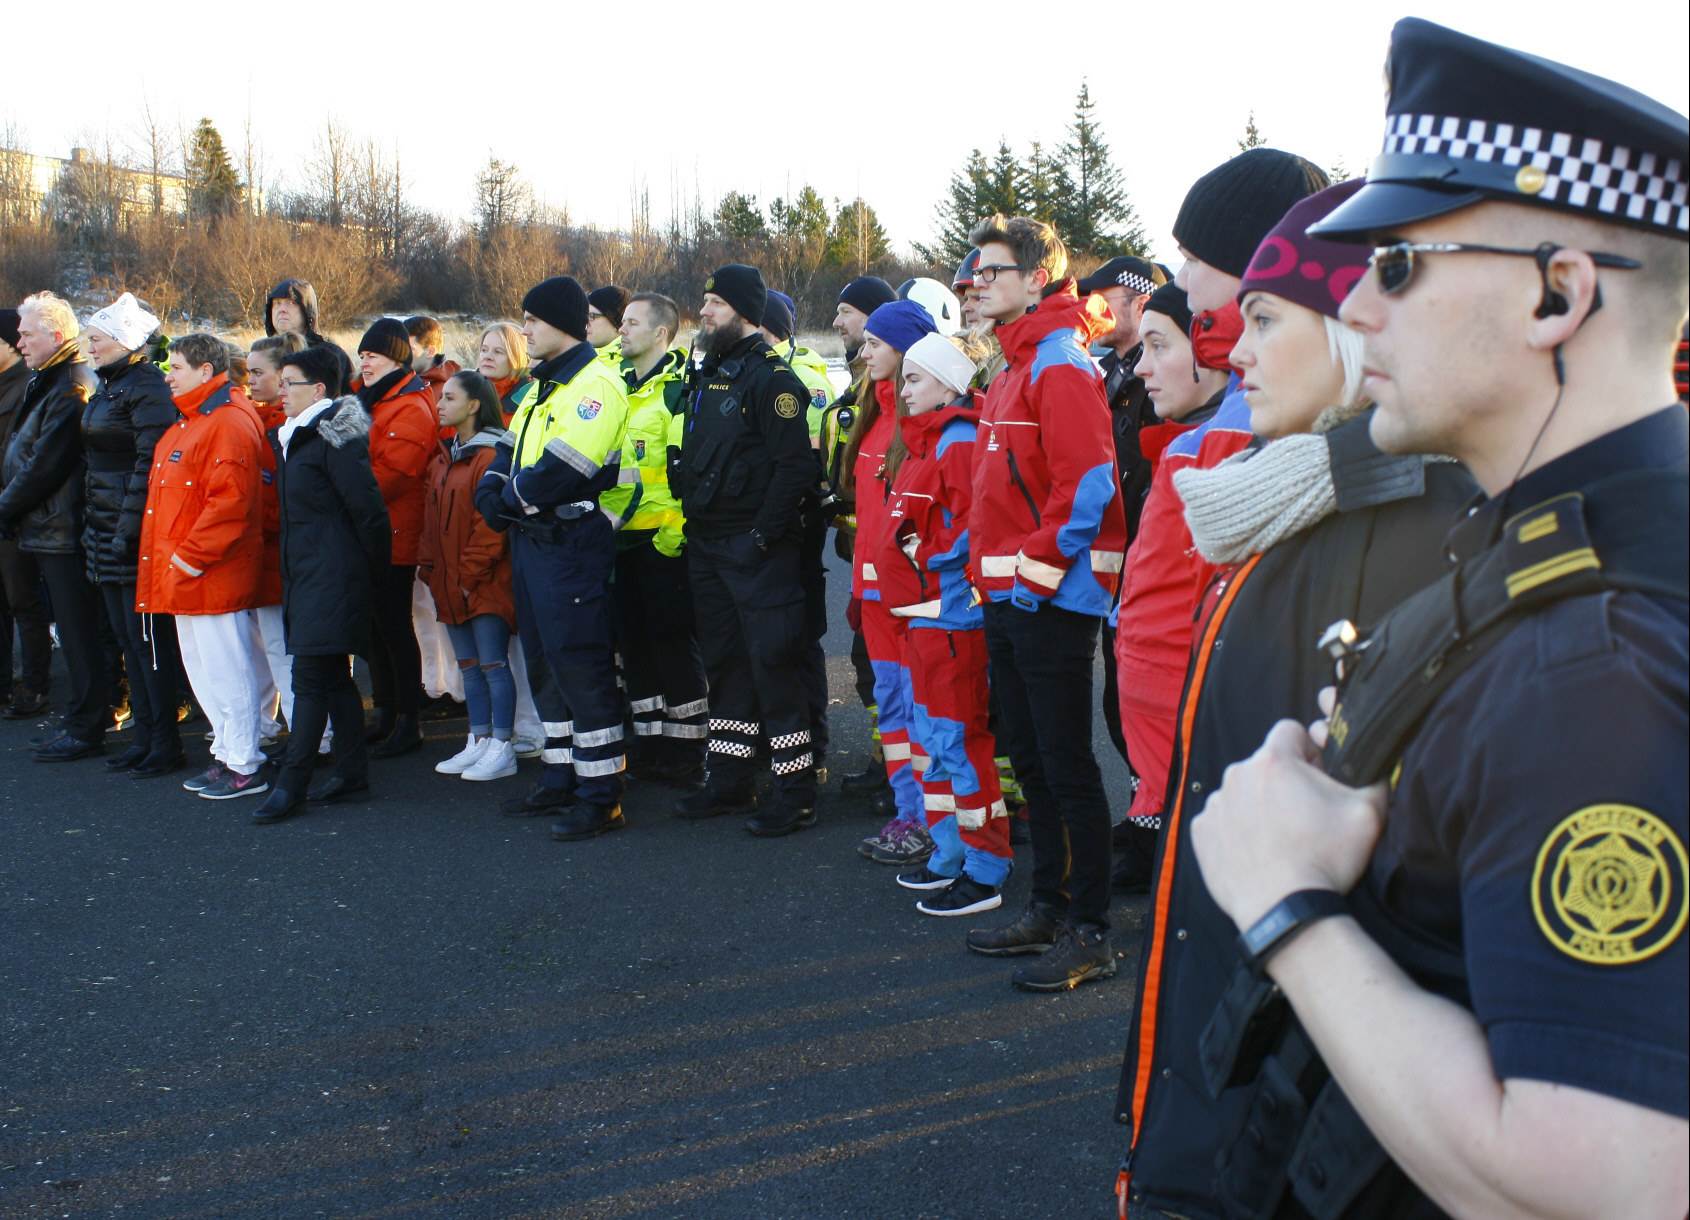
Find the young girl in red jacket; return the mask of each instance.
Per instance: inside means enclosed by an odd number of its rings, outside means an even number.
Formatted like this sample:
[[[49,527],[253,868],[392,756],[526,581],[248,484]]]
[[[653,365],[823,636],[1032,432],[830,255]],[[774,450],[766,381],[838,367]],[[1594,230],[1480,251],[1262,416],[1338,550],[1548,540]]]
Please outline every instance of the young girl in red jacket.
[[[444,382],[438,407],[439,424],[454,431],[451,442],[442,442],[428,469],[424,521],[419,543],[419,577],[429,588],[439,620],[449,634],[462,677],[469,723],[469,735],[463,750],[436,765],[437,772],[477,781],[505,778],[518,770],[513,743],[516,690],[507,656],[515,619],[510,557],[505,536],[488,526],[472,501],[477,482],[493,460],[495,445],[504,433],[500,397],[491,383],[477,372],[459,372]]]
[[[898,810],[878,834],[861,842],[859,853],[877,862],[896,865],[919,864],[933,849],[925,824],[924,799],[913,757],[909,681],[903,658],[902,628],[883,603],[878,581],[878,557],[888,519],[890,493],[887,466],[897,432],[897,390],[901,380],[902,355],[925,334],[935,333],[935,323],[923,307],[911,301],[895,301],[876,307],[865,326],[863,391],[858,394],[858,413],[844,457],[856,510],[857,526],[853,557],[852,605],[858,618],[871,664],[883,755]]]
[[[974,454],[981,402],[968,390],[977,366],[952,340],[930,333],[904,353],[900,432],[906,451],[895,473],[886,529],[876,559],[882,601],[892,616],[905,624],[904,653],[912,691],[912,734],[929,760],[922,781],[927,828],[935,846],[925,865],[898,875],[899,885],[925,894],[916,909],[933,916],[960,916],[997,908],[1012,864],[1007,809],[1001,794],[989,717],[988,667],[981,602],[968,574]]]

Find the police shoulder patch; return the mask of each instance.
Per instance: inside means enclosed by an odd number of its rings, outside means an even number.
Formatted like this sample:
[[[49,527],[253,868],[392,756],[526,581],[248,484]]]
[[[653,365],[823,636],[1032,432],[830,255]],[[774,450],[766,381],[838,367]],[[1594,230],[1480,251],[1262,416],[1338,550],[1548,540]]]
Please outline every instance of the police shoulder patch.
[[[781,393],[775,400],[775,413],[783,419],[793,419],[799,414],[800,406],[798,397],[790,393]]]
[[[1684,844],[1674,829],[1655,815],[1635,806],[1597,803],[1573,813],[1552,829],[1539,850],[1531,880],[1531,904],[1538,927],[1556,949],[1577,960],[1598,965],[1620,965],[1644,960],[1668,948],[1683,932],[1690,906],[1686,885],[1690,864]]]
[[[597,417],[602,409],[602,403],[596,400],[585,399],[577,404],[576,411],[581,419],[589,421]]]

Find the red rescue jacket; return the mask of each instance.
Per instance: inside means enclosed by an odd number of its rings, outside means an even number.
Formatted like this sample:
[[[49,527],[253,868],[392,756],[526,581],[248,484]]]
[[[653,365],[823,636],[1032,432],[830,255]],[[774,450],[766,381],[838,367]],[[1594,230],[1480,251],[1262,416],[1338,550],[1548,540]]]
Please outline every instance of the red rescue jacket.
[[[437,415],[420,378],[413,376],[397,385],[371,409],[372,424],[369,439],[371,466],[389,514],[393,534],[391,563],[396,566],[416,564],[426,495],[424,476],[440,439]]]
[[[853,464],[852,490],[857,521],[853,554],[852,595],[863,600],[881,600],[878,584],[878,554],[888,519],[890,491],[884,476],[885,461],[897,426],[896,389],[890,382],[876,382],[875,387],[880,413],[863,437]]]
[[[898,420],[907,451],[894,480],[888,520],[877,560],[882,602],[894,616],[908,620],[911,626],[964,630],[981,628],[983,620],[978,597],[968,577],[968,526],[981,396],[975,395],[930,413]]]
[[[977,446],[970,528],[971,566],[981,592],[993,602],[1009,601],[1029,612],[1049,603],[1080,613],[1105,616],[1113,605],[1125,547],[1125,522],[1114,465],[1112,424],[1100,373],[1086,347],[1113,328],[1112,313],[1099,295],[1078,300],[1072,282],[1064,282],[1031,312],[995,330],[1008,365],[988,389],[982,414],[984,445]]]

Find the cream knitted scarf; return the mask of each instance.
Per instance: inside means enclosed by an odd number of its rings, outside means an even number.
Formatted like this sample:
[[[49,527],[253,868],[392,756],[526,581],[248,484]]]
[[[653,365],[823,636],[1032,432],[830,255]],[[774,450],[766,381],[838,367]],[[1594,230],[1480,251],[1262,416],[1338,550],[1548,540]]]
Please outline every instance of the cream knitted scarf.
[[[1236,454],[1211,469],[1181,469],[1171,478],[1183,504],[1185,517],[1198,552],[1211,564],[1236,563],[1320,522],[1336,510],[1336,494],[1325,433],[1365,411],[1367,403],[1355,406],[1327,408],[1314,422],[1312,433],[1291,435]]]

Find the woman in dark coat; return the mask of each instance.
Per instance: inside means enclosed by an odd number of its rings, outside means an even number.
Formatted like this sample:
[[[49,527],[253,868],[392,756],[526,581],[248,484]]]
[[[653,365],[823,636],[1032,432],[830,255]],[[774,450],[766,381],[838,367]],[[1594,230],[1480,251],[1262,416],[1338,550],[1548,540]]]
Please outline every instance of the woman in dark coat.
[[[287,421],[270,436],[277,458],[284,621],[287,652],[293,657],[295,718],[281,775],[253,818],[256,823],[275,822],[299,812],[306,800],[330,802],[368,789],[368,757],[362,729],[362,699],[350,676],[350,655],[368,648],[374,591],[371,576],[390,562],[391,532],[387,513],[369,463],[369,419],[356,398],[334,399],[341,383],[338,357],[332,350],[318,345],[285,358],[280,374]],[[307,792],[307,780],[325,725],[334,723],[334,772]]]
[[[1332,660],[1319,645],[1324,630],[1339,620],[1368,624],[1442,574],[1444,536],[1477,489],[1463,468],[1451,461],[1381,454],[1369,437],[1370,410],[1362,395],[1362,338],[1337,321],[1338,304],[1365,269],[1366,249],[1308,239],[1303,231],[1361,186],[1352,181],[1296,204],[1258,250],[1239,291],[1245,331],[1230,356],[1242,379],[1256,443],[1212,469],[1186,469],[1173,476],[1194,546],[1218,572],[1197,604],[1190,663],[1181,697],[1139,974],[1139,989],[1117,1102],[1117,1118],[1132,1125],[1133,1206],[1196,1216],[1270,1204],[1283,1183],[1251,1178],[1231,1145],[1247,1128],[1263,1156],[1296,1124],[1258,1121],[1246,1052],[1238,1054],[1237,1077],[1217,1068],[1211,1022],[1239,967],[1236,930],[1207,892],[1191,848],[1191,827],[1228,766],[1251,755],[1276,720],[1317,718],[1319,690],[1333,681]],[[1373,1214],[1364,1201],[1343,1214]]]
[[[105,764],[111,771],[130,771],[138,777],[158,777],[179,769],[185,761],[177,724],[179,662],[175,629],[171,617],[136,612],[137,550],[155,444],[179,416],[164,378],[150,357],[159,322],[131,294],[126,293],[93,316],[84,331],[100,385],[83,411],[80,428],[86,463],[84,479],[85,505],[81,540],[88,580],[99,588],[111,629],[123,652],[134,719],[133,744]]]

